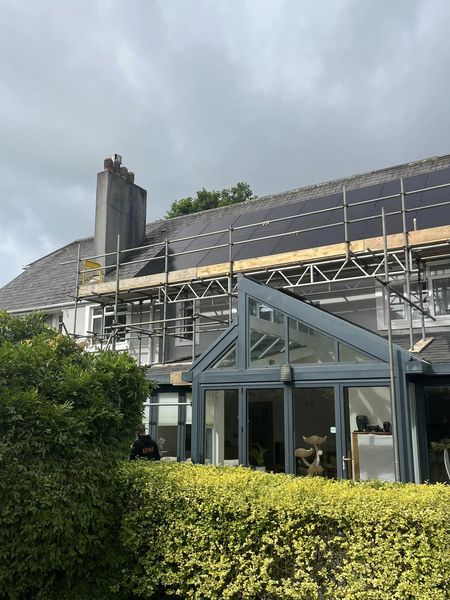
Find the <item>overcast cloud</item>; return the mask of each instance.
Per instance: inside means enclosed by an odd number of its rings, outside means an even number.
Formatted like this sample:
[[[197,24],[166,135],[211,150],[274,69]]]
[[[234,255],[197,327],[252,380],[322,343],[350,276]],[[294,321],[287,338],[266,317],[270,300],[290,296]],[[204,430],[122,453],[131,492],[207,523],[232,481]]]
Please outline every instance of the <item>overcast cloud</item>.
[[[259,196],[377,168],[450,152],[450,35],[450,3],[446,0],[340,0],[323,2],[300,0],[77,0],[73,2],[0,0],[0,286],[19,274],[23,265],[73,240],[93,235],[96,175],[106,156],[118,152],[149,194],[148,221],[161,218],[173,200],[193,193],[199,188],[223,188],[245,179]]]

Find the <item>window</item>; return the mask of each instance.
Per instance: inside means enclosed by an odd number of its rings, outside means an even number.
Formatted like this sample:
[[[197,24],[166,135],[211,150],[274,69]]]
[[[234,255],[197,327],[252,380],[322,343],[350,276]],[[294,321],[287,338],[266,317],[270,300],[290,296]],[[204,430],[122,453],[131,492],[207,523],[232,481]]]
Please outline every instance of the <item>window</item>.
[[[427,266],[423,280],[419,282],[413,280],[410,285],[411,291],[411,299],[416,305],[421,306],[433,316],[437,318],[440,324],[450,322],[450,265],[446,263],[438,263]],[[389,301],[393,327],[402,328],[407,326],[408,315],[407,302],[396,293],[396,291],[406,296],[407,292],[405,282],[401,281],[391,283],[391,290],[389,294]],[[383,290],[379,295],[377,300],[378,314],[383,316],[378,320],[378,326],[381,330],[387,326],[386,311],[384,299],[387,290]],[[412,307],[412,319],[415,326],[420,323],[422,316],[420,310]]]
[[[317,387],[303,388],[294,389],[294,445],[296,452],[296,475],[319,475],[332,478],[337,476],[336,426],[334,389],[330,387]]]
[[[191,406],[187,405],[186,408],[186,414],[185,437],[185,459],[190,461],[191,457],[192,430],[192,393],[186,393],[185,399],[186,403],[191,403]]]
[[[289,318],[289,363],[324,363],[335,362],[337,359],[337,345],[334,339],[314,329],[307,326],[299,321]]]
[[[438,264],[430,266],[429,270],[430,272],[433,306],[435,316],[448,316],[450,313],[450,268],[448,264]]]
[[[379,362],[377,359],[335,339],[295,319],[286,317],[283,313],[256,300],[250,298],[249,302],[250,322],[250,367],[264,367],[282,364],[288,362],[292,364],[305,364],[343,362],[360,363]],[[231,368],[235,366],[236,357],[235,352],[235,346],[223,354],[212,368]],[[288,353],[286,352],[285,325],[285,317],[288,322]]]
[[[277,472],[285,472],[284,397],[284,391],[280,389],[251,389],[247,391],[248,414],[247,429],[247,451],[249,464],[259,469]]]
[[[212,366],[211,368],[216,369],[225,369],[236,368],[236,347],[234,344],[232,347],[227,349],[221,356]]]
[[[428,466],[428,478],[431,483],[442,482],[450,483],[450,474],[446,457],[446,449],[448,454],[449,450],[450,428],[450,405],[449,401],[450,391],[450,386],[446,385],[428,385],[424,387],[424,402]]]
[[[370,387],[346,387],[344,397],[345,423],[345,430],[347,457],[346,464],[346,476],[357,481],[372,480],[395,481],[394,452],[394,445],[392,429],[392,416],[390,392],[389,387],[384,386]]]
[[[437,316],[444,315],[448,315],[450,312],[450,278],[445,278],[439,279],[433,282],[433,297],[435,313]]]
[[[259,301],[249,298],[249,304],[250,326],[250,366],[255,367],[265,367],[282,364],[286,362],[286,346],[284,316],[281,312],[266,305]]]
[[[193,301],[189,300],[184,300],[186,301],[180,302],[176,305],[177,319],[178,319],[176,329],[175,345],[179,346],[192,344],[193,336],[193,322],[194,310]]]
[[[238,464],[238,401],[239,395],[238,390],[232,389],[226,389],[222,390],[207,390],[205,394],[205,464],[219,464],[233,466]]]
[[[61,312],[59,313],[58,314],[58,324],[57,328],[59,333],[61,334],[64,333],[65,329],[65,326],[63,318],[63,313]]]
[[[106,342],[113,331],[114,317],[114,306],[106,306],[104,307],[97,307],[92,310],[92,330],[93,334],[99,337],[102,341]],[[118,306],[117,321],[117,325],[126,325],[127,321],[127,305]],[[124,342],[126,338],[126,333],[125,328],[122,328],[117,331],[116,338],[116,342]]]
[[[339,362],[365,363],[371,362],[372,363],[377,362],[381,362],[379,360],[362,352],[344,344],[339,343]]]
[[[170,461],[177,461],[177,440],[178,418],[178,412],[179,398],[178,393],[159,393],[158,398],[157,442],[162,459]]]
[[[390,301],[391,317],[392,321],[399,321],[407,319],[406,301],[396,293],[396,291],[406,296],[407,292],[406,285],[398,284],[391,285]],[[420,284],[417,282],[410,282],[411,301],[420,306],[421,302],[425,310],[428,310],[429,295],[426,281],[421,281]],[[412,308],[412,316],[413,320],[420,320],[421,316],[421,312],[413,307]]]
[[[404,290],[402,284],[391,284],[391,288],[389,291],[389,304],[391,316],[391,320],[402,320],[406,318],[405,306],[405,302],[403,298],[399,296],[396,292],[398,292],[404,295]]]

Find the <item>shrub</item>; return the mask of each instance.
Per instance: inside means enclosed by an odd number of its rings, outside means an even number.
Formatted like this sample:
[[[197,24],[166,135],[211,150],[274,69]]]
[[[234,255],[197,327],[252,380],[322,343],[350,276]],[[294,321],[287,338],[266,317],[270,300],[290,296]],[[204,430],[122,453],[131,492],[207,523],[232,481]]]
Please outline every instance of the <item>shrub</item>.
[[[89,355],[70,339],[45,326],[42,316],[34,315],[20,320],[0,313],[0,599],[98,599],[111,597],[108,590],[115,575],[120,557],[116,541],[120,513],[117,504],[116,465],[129,445],[140,418],[149,387],[143,372],[128,355],[111,353]]]
[[[139,600],[174,597],[204,599],[334,599],[362,600],[399,599],[444,600],[450,595],[450,488],[442,485],[426,486],[396,484],[336,482],[318,478],[294,478],[289,476],[258,473],[242,467],[234,468],[162,463],[149,465],[135,464],[124,465],[121,470],[121,482],[123,514],[122,540],[129,557],[123,593],[132,592]]]

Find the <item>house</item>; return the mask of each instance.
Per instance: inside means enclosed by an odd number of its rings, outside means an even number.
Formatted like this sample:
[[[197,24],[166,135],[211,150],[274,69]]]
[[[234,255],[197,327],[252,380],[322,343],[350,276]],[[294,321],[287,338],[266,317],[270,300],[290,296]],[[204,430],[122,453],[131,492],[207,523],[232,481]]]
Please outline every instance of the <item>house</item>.
[[[0,309],[19,314],[42,309],[51,325],[85,342],[89,352],[107,347],[132,354],[160,386],[145,406],[146,423],[166,459],[233,465],[246,464],[281,472],[344,478],[413,481],[450,481],[450,405],[450,156],[436,157],[298,189],[200,213],[146,224],[147,195],[116,154],[98,175],[95,236],[74,242],[30,264],[24,272],[0,290]]]

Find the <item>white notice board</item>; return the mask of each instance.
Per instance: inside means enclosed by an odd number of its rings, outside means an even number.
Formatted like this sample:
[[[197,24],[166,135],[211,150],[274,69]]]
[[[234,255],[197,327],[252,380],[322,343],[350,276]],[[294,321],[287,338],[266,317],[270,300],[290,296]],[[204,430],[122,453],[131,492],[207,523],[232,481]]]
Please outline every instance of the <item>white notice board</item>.
[[[354,478],[357,480],[379,480],[393,482],[395,481],[394,459],[393,438],[392,434],[388,434],[381,432],[353,432],[352,436],[354,465]]]

